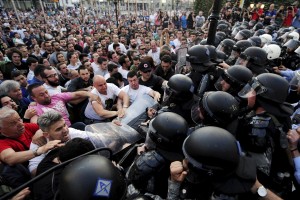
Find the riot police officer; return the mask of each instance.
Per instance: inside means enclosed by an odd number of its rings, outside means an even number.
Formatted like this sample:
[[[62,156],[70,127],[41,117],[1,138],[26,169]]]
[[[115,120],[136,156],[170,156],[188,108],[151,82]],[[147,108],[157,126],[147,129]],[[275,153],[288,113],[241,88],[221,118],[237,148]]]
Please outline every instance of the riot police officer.
[[[90,155],[85,157],[77,159],[71,163],[66,167],[62,173],[61,177],[60,188],[60,193],[61,199],[71,199],[75,200],[90,199],[96,200],[101,199],[118,200],[122,200],[126,198],[127,189],[127,185],[124,177],[121,173],[119,169],[115,167],[113,163],[108,159],[102,156],[96,155]]]
[[[229,57],[226,61],[227,64],[230,65],[234,65],[237,59],[242,52],[247,49],[247,48],[252,46],[250,42],[246,40],[242,40],[237,42],[236,43],[233,47],[233,48]]]
[[[292,39],[289,40],[289,41],[284,44],[282,48],[283,48],[284,53],[283,57],[282,64],[285,68],[288,68],[292,70],[296,70],[299,69],[299,65],[300,59],[299,55],[294,51],[300,46],[300,41]]]
[[[235,196],[246,194],[239,199],[246,200],[250,195],[250,199],[254,199],[254,194],[263,199],[273,198],[276,199],[274,194],[256,180],[255,163],[252,159],[241,155],[239,145],[235,138],[227,131],[218,127],[208,126],[196,130],[186,138],[182,147],[185,158],[182,162],[177,161],[172,163],[170,167],[171,173],[171,179],[169,182],[169,188],[168,199],[199,199],[203,200],[210,199],[236,199]]]
[[[172,112],[177,114],[181,116],[187,121],[189,125],[192,125],[193,123],[191,116],[190,110],[194,103],[194,96],[193,94],[194,88],[192,80],[188,76],[180,74],[174,74],[169,80],[167,84],[167,86],[164,93],[164,98],[162,103],[161,106],[162,108],[157,112]]]
[[[217,48],[217,50],[222,51],[228,56],[226,57],[229,57],[233,48],[234,44],[235,46],[235,41],[230,39],[224,39],[224,41],[223,39]]]
[[[239,97],[248,99],[248,105],[253,110],[244,117],[239,130],[246,130],[242,133],[236,136],[241,143],[242,150],[256,159],[258,173],[257,174],[258,180],[279,194],[284,198],[291,192],[291,181],[290,176],[293,171],[289,163],[289,156],[286,150],[287,146],[286,133],[291,127],[291,122],[290,117],[293,112],[293,107],[285,101],[287,97],[289,88],[289,83],[282,77],[278,75],[269,73],[265,73],[257,76],[239,92]],[[285,177],[279,177],[277,176],[282,173],[287,175]],[[278,177],[281,181],[276,180]]]
[[[252,80],[253,75],[251,71],[249,69],[239,65],[235,65],[230,67],[226,70],[224,70],[224,72],[215,84],[215,88],[220,91],[225,91],[233,95],[233,96],[237,96],[239,91],[251,80]]]
[[[246,67],[251,70],[254,76],[264,73],[266,73],[268,72],[265,67],[265,66],[267,62],[267,53],[262,49],[258,47],[250,47],[241,53],[235,64],[238,65],[242,65]]]
[[[134,162],[127,173],[127,177],[132,185],[141,193],[147,193],[157,194],[166,199],[170,163],[177,160],[181,160],[183,158],[182,147],[183,142],[187,135],[188,125],[184,118],[183,118],[177,114],[169,112],[165,112],[160,114],[150,122],[149,128],[145,144],[145,150]]]
[[[197,104],[193,106],[192,111],[192,117],[195,123],[204,126],[216,126],[220,127],[225,128],[229,127],[231,122],[237,118],[239,111],[239,103],[233,96],[228,93],[221,91],[213,91],[209,92],[206,92],[201,99]]]
[[[194,86],[194,93],[198,92],[197,91],[203,76],[213,69],[215,66],[215,64],[211,62],[210,52],[206,46],[202,45],[196,45],[194,46],[188,50],[187,55],[187,61],[191,63],[190,64],[192,68],[191,72],[188,76],[192,79]]]

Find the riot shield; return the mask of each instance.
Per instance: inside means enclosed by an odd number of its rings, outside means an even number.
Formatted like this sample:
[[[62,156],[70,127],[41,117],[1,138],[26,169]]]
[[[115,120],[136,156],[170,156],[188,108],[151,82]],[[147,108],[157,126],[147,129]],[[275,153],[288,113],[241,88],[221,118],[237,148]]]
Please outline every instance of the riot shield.
[[[115,154],[121,151],[127,147],[131,145],[136,143],[142,139],[141,135],[135,130],[129,126],[125,124],[123,124],[120,126],[110,122],[106,123],[99,123],[88,125],[86,127],[86,133],[88,136],[90,140],[96,148],[106,147],[111,149],[113,153],[114,154]]]
[[[176,65],[175,66],[175,74],[179,74],[183,71],[182,70],[183,67],[188,65],[186,59],[186,55],[188,51],[188,48],[186,47],[181,47],[183,48],[179,48],[176,52],[177,56],[177,61],[178,61]]]
[[[146,115],[146,108],[151,107],[152,107],[156,104],[157,104],[152,97],[146,94],[145,94],[139,98],[136,99],[128,108],[124,117],[120,119],[122,124],[131,124],[136,123],[133,121],[139,121],[137,117],[145,113]]]

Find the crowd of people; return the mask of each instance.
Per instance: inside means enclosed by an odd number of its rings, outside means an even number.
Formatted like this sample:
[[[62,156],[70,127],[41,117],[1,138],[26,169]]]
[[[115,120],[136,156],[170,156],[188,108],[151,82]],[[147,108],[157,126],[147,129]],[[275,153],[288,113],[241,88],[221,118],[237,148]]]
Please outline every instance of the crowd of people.
[[[45,13],[35,10],[14,12],[8,9],[1,9],[0,54],[0,128],[1,196],[62,163],[100,147],[110,147],[118,145],[116,138],[108,145],[95,146],[94,135],[85,129],[87,125],[107,123],[117,126],[130,127],[142,137],[138,145],[130,144],[136,153],[128,165],[118,164],[101,155],[90,155],[79,158],[65,167],[52,172],[16,194],[12,199],[183,199],[264,199],[269,200],[286,199],[291,200],[300,198],[300,111],[299,106],[300,84],[300,11],[297,1],[286,7],[279,5],[278,10],[273,3],[264,8],[260,2],[245,9],[227,0],[221,10],[215,35],[208,33],[209,22],[201,10],[197,15],[193,11],[171,12],[158,11],[154,14],[120,15],[117,24],[114,17],[106,13],[103,17],[97,17],[88,10],[77,8],[65,10],[56,9]],[[148,97],[154,105],[144,108],[143,102]],[[128,124],[124,119],[133,114],[133,106],[137,113]],[[208,36],[213,38],[212,44],[208,43]]]

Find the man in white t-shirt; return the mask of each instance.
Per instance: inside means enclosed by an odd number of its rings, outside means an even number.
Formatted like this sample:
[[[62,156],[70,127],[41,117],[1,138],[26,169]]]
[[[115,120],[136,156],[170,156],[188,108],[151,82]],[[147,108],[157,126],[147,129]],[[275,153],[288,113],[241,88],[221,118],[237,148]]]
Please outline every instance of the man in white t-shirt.
[[[52,67],[45,67],[41,74],[42,79],[44,82],[44,87],[47,89],[50,96],[61,93],[63,89],[64,91],[65,89],[61,86],[59,84],[59,77],[57,71]]]
[[[93,81],[93,83],[94,89],[90,92],[99,96],[101,100],[101,104],[98,103],[100,102],[95,101],[91,101],[88,103],[84,113],[85,115],[85,122],[86,124],[97,123],[101,122],[106,121],[113,117],[123,117],[129,105],[129,98],[127,94],[123,91],[121,91],[118,87],[113,84],[109,83],[106,83],[106,81],[104,77],[99,75],[95,75]],[[119,98],[117,107],[117,111],[112,110],[114,103],[116,98]]]
[[[126,86],[121,89],[123,91],[127,93],[125,94],[128,94],[130,100],[130,104],[131,104],[137,99],[141,97],[145,94],[147,94],[154,98],[155,101],[159,101],[160,97],[161,97],[160,93],[153,90],[149,87],[142,85],[139,84],[139,80],[135,71],[130,71],[127,76],[127,78],[129,85]]]
[[[34,151],[35,157],[29,160],[29,164],[28,167],[30,172],[34,175],[39,164],[47,154],[49,152],[48,149],[52,149],[56,147],[62,146],[66,142],[70,140],[70,139],[77,138],[89,139],[88,135],[87,135],[86,131],[82,131],[72,128],[68,128],[64,119],[62,115],[56,111],[52,110],[46,112],[39,117],[37,121],[39,127],[43,132],[44,137],[47,139],[47,144],[41,147],[31,142],[30,146],[30,150]]]
[[[152,57],[154,61],[154,64],[157,65],[161,63],[159,56],[160,56],[160,49],[161,48],[157,47],[156,41],[152,40],[150,43],[151,47],[150,51],[147,54],[147,55]]]
[[[121,52],[125,54],[127,53],[127,49],[126,48],[123,44],[119,42],[119,36],[115,34],[114,34],[112,38],[113,42],[114,43],[111,43],[108,47],[108,51],[114,51],[113,46],[113,44],[119,44],[121,49]]]

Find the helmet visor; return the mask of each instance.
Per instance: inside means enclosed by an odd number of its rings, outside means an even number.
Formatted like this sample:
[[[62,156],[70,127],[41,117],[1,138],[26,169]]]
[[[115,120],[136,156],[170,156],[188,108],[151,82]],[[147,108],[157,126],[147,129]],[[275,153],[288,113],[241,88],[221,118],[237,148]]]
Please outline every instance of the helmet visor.
[[[176,91],[172,89],[167,85],[164,90],[163,102],[167,101],[172,95],[174,95],[178,94]]]
[[[201,102],[198,102],[194,104],[191,109],[191,117],[194,123],[199,125],[202,124],[204,117],[204,112],[205,112],[202,106],[200,106],[201,104]]]
[[[235,63],[235,65],[240,65],[246,67],[248,63],[248,60],[244,57],[239,57]]]
[[[231,81],[227,74],[226,75],[225,73],[221,75],[214,85],[217,90],[220,91],[228,91],[230,88],[232,83],[232,79]]]
[[[262,85],[261,85],[257,78],[254,78],[251,82],[245,85],[244,88],[237,94],[242,98],[246,98],[244,99],[250,98],[257,95],[265,93],[268,90]]]
[[[239,41],[244,39],[243,35],[239,32],[235,35],[234,40],[235,38],[238,42]]]
[[[298,54],[299,56],[300,54],[300,47],[298,47],[294,52]]]
[[[294,76],[290,82],[290,89],[294,91],[295,91],[299,88],[297,87],[300,86],[300,71],[295,71]]]
[[[234,38],[237,34],[239,30],[238,28],[234,28],[231,34],[232,37]]]
[[[155,142],[151,139],[150,135],[156,132],[156,131],[153,127],[152,125],[153,119],[152,119],[149,124],[149,128],[147,132],[145,143],[146,148],[150,150],[153,149],[157,148],[156,147],[156,146]]]
[[[221,51],[225,53],[224,50],[224,46],[222,42],[218,45],[218,46],[216,50],[219,51]]]

